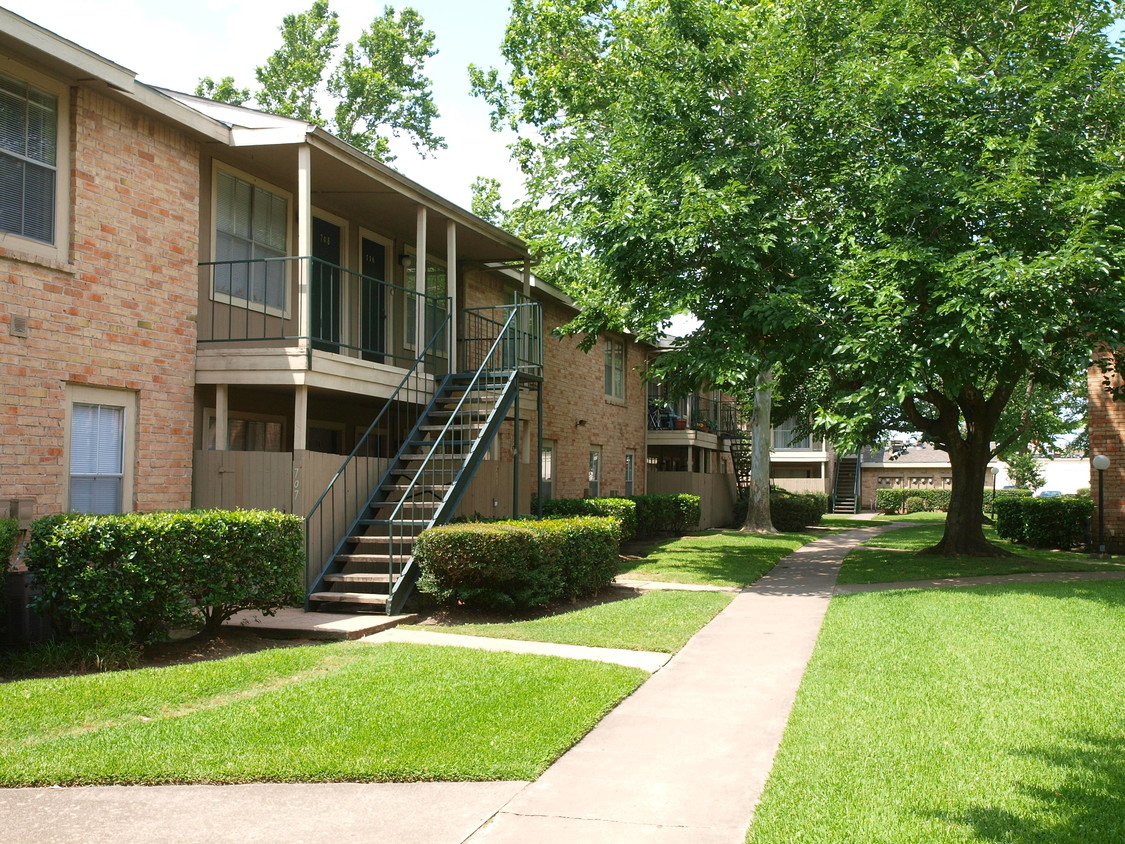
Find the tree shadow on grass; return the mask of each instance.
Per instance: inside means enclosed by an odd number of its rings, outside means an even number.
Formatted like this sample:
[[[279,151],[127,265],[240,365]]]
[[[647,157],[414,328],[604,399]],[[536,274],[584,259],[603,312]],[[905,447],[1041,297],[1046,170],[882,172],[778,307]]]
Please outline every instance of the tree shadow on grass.
[[[1060,770],[1061,777],[1056,788],[1024,786],[1020,793],[1031,806],[1028,810],[1017,813],[1009,809],[982,805],[961,812],[935,814],[943,821],[972,830],[975,839],[1013,844],[1105,844],[1125,841],[1125,727],[1116,734],[1101,734],[1084,731],[1064,736],[1056,745],[1011,751],[1015,756],[1028,757]]]

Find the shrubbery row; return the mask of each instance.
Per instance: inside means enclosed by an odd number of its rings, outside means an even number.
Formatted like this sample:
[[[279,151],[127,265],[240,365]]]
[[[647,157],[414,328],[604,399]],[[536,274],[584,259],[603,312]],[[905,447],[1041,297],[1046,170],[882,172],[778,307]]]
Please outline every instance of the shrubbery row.
[[[298,603],[303,595],[303,522],[299,517],[270,511],[183,511],[100,516],[62,513],[33,521],[24,559],[38,592],[30,608],[52,620],[58,630],[101,640],[146,643],[164,638],[173,626],[200,625],[208,635],[217,631],[222,622],[241,609],[254,609],[269,613],[280,607]]]
[[[1020,498],[1010,497],[996,500],[996,531],[1003,538],[1041,548],[1069,549],[1084,545],[1088,539],[1089,521],[1096,508],[1092,499],[1080,497]]]
[[[785,532],[797,531],[805,527],[819,524],[821,518],[828,508],[828,496],[822,493],[794,493],[779,487],[770,487],[770,507],[771,521],[777,530]],[[741,526],[745,521],[747,509],[747,499],[742,497],[735,503],[733,527]]]
[[[634,538],[646,538],[663,533],[681,534],[698,528],[701,515],[700,496],[686,494],[637,495],[624,498],[548,499],[542,502],[544,518],[579,516],[607,516],[619,519],[622,524],[622,542]]]
[[[7,564],[19,535],[18,519],[0,519],[0,644],[4,642],[7,622],[6,614],[7,610]]]
[[[935,489],[887,488],[876,490],[875,510],[894,513],[943,510],[948,510],[951,498],[951,490]],[[997,501],[1008,498],[1023,498],[1031,496],[1032,492],[1027,489],[1003,489],[995,491]],[[987,488],[984,492],[984,510],[990,510],[992,501],[992,490]],[[920,508],[916,502],[907,504],[912,498],[923,502]]]
[[[415,561],[423,570],[417,588],[444,604],[461,603],[469,607],[497,610],[523,609],[540,606],[562,598],[574,598],[592,595],[609,584],[616,573],[621,536],[620,521],[615,517],[579,516],[568,518],[446,525],[423,532],[414,545]]]

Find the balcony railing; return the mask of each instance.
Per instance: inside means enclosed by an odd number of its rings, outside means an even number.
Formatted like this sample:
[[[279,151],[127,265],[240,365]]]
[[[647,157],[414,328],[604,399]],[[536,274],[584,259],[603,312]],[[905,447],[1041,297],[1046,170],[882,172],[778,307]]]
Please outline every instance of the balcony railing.
[[[729,401],[718,401],[694,395],[677,399],[670,399],[658,393],[649,393],[648,426],[650,430],[677,430],[688,429],[720,434],[740,434],[749,430],[749,417],[738,403]]]
[[[431,374],[444,374],[449,366],[449,332],[437,330],[447,323],[451,300],[424,294],[311,257],[283,257],[200,263],[200,271],[209,292],[199,317],[199,344],[250,343],[264,347],[305,347],[325,351],[404,369],[412,367],[418,356],[416,340],[418,308],[424,313],[423,337],[438,335],[437,342],[426,350],[426,370]],[[309,292],[310,334],[302,335],[298,319],[297,288],[303,264],[307,264]]]

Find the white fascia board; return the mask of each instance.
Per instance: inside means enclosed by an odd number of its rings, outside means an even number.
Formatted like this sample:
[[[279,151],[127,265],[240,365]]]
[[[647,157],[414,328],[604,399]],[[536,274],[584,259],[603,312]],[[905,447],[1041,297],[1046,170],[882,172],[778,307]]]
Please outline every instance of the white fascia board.
[[[925,469],[929,468],[944,469],[951,469],[951,464],[947,462],[943,463],[912,463],[861,461],[861,468],[881,468],[904,469]]]
[[[308,135],[307,128],[296,126],[265,128],[248,128],[235,126],[230,128],[230,146],[235,147],[268,146],[275,145],[300,144],[306,142]]]

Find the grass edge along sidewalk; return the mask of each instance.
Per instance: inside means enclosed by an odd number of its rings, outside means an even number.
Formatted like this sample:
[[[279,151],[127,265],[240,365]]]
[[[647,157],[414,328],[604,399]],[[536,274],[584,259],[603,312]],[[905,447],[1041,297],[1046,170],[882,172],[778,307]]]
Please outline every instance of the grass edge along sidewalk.
[[[289,781],[532,780],[649,676],[643,670],[587,661],[440,647],[349,642],[265,651],[213,662],[70,677],[10,682],[0,685],[0,728],[5,750],[0,756],[0,785]]]
[[[911,841],[1047,841],[1069,844],[1125,840],[1125,813],[1122,809],[1125,699],[1125,582],[1088,582],[885,592],[834,597],[746,842],[776,844],[793,840],[831,842]]]

